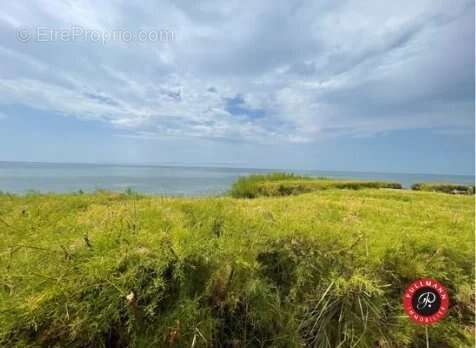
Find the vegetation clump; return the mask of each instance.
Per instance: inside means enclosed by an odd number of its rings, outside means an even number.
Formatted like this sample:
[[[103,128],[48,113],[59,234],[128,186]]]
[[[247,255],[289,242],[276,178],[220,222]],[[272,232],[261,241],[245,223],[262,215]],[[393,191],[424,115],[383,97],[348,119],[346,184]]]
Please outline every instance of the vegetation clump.
[[[274,172],[276,173],[264,174],[258,174],[240,177],[232,186],[231,192],[231,196],[235,198],[254,198],[258,196],[258,192],[257,190],[258,186],[266,182],[283,182],[299,180],[310,180],[310,177],[303,176],[299,176],[292,173],[288,173]]]
[[[451,305],[447,317],[430,329],[430,340],[435,347],[471,347],[473,343],[474,313],[474,200],[466,196],[444,196],[437,193],[371,189],[357,191],[329,188],[323,191],[288,197],[246,199],[222,198],[177,198],[103,192],[75,194],[0,195],[0,347],[347,347],[412,348],[425,346],[424,328],[414,324],[405,316],[401,301],[403,291],[412,280],[429,276],[438,280],[448,288]]]
[[[449,184],[445,183],[418,183],[411,186],[412,190],[419,191],[440,192],[452,194],[464,194],[475,195],[475,186],[473,185]]]
[[[316,178],[283,173],[274,173],[267,175],[253,175],[239,178],[233,185],[231,191],[232,198],[254,198],[262,196],[272,197],[277,196],[286,196],[331,189],[344,189],[355,190],[373,188],[379,188],[400,189],[403,187],[399,183],[380,181],[340,180],[325,178]]]

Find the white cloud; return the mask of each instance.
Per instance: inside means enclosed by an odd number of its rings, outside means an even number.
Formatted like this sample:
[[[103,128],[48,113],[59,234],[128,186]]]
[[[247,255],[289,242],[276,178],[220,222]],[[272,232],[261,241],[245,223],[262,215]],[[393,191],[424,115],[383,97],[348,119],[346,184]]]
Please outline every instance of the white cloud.
[[[0,19],[1,34],[0,39],[0,103],[24,105],[73,117],[102,121],[133,136],[143,137],[166,136],[198,137],[261,142],[309,142],[325,136],[370,134],[383,131],[413,128],[469,127],[474,121],[474,5],[467,0],[454,7],[453,2],[411,1],[395,4],[364,1],[305,3],[297,6],[294,2],[206,1],[196,4],[180,1],[139,6],[125,2],[102,4],[90,1],[72,1],[54,2],[44,0],[36,5],[21,1],[5,4]],[[26,24],[63,28],[75,25],[97,30],[168,28],[176,31],[176,41],[159,43],[106,43],[80,42],[21,43],[15,40],[16,26]],[[243,101],[235,113],[228,103],[239,95]]]

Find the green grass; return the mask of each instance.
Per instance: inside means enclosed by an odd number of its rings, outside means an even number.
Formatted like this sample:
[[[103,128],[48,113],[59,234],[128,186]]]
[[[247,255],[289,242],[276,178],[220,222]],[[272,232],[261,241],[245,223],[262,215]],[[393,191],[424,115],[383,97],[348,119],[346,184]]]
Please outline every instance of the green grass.
[[[239,178],[233,185],[231,191],[231,196],[237,198],[248,198],[265,197],[286,196],[312,192],[331,189],[350,189],[355,190],[373,188],[380,188],[401,189],[402,185],[398,183],[379,181],[347,180],[343,180],[324,178],[316,178],[283,173],[273,173],[266,175],[253,175]]]
[[[299,176],[291,173],[287,173],[275,172],[276,173],[264,174],[260,174],[252,175],[241,177],[234,183],[230,192],[232,197],[239,198],[253,198],[258,197],[257,186],[266,182],[282,182],[293,181],[297,180],[306,181],[312,178],[304,176]]]
[[[411,323],[404,314],[400,299],[405,287],[416,278],[432,276],[448,287],[451,305],[448,316],[429,330],[432,347],[472,347],[474,322],[474,197],[412,191],[367,189],[357,190],[327,188],[321,191],[296,196],[248,199],[220,198],[170,198],[101,192],[93,194],[43,195],[32,193],[25,196],[0,195],[0,347],[250,347],[424,347],[424,328]]]
[[[412,190],[419,191],[440,192],[454,194],[475,194],[475,186],[473,185],[449,184],[451,183],[418,183],[411,186]]]

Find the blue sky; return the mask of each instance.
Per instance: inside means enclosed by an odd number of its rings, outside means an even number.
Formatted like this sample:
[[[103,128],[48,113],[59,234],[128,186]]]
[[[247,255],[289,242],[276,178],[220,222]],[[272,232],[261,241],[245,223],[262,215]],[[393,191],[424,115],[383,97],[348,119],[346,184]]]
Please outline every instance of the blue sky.
[[[140,4],[115,0],[103,5],[93,1],[41,1],[2,2],[0,19],[0,160],[113,163],[160,163],[224,165],[243,167],[463,174],[474,174],[474,3],[470,1],[404,1],[396,3],[373,1],[199,1],[145,1]],[[174,34],[163,40],[112,40],[105,35],[118,31],[134,34],[160,31]],[[39,29],[44,33],[82,31],[77,37],[38,39]],[[30,34],[28,42],[22,42],[20,32]],[[92,40],[92,34],[106,40]]]

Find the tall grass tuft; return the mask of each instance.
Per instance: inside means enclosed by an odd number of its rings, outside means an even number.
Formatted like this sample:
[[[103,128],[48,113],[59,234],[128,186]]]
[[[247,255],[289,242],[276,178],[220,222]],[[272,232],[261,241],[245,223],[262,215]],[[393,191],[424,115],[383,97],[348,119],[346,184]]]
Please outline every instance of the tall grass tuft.
[[[386,341],[385,335],[382,329],[387,320],[385,313],[386,302],[384,287],[373,279],[367,276],[359,274],[354,274],[348,278],[337,275],[320,286],[307,300],[309,304],[301,324],[301,329],[307,346],[322,348],[347,347],[375,347],[375,345]],[[325,288],[321,287],[325,284]]]

